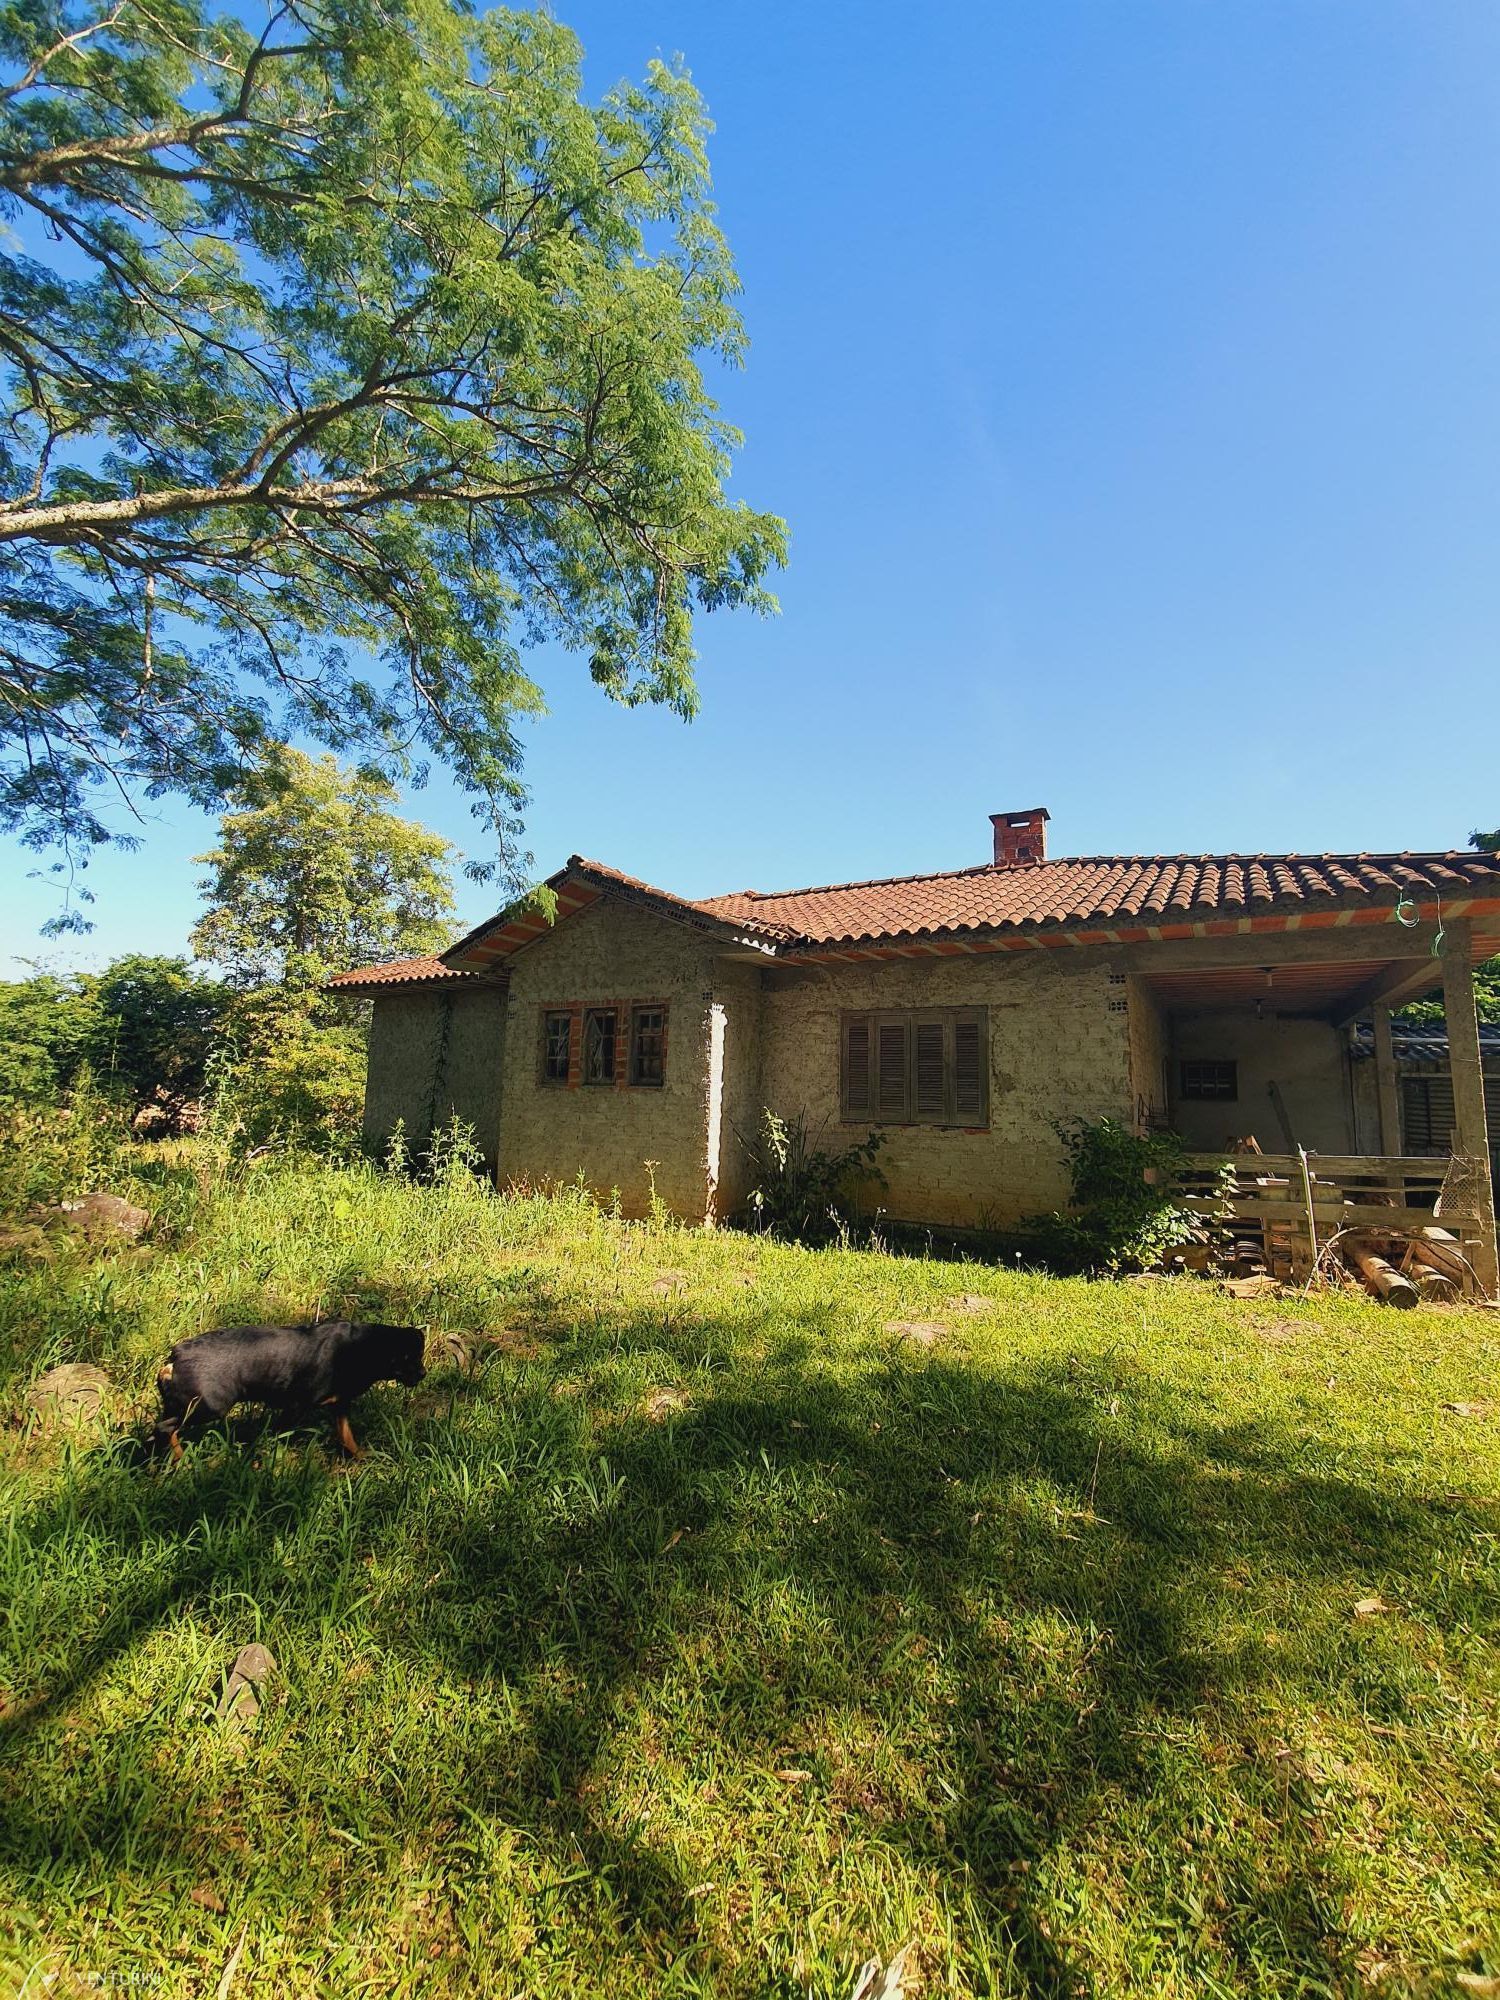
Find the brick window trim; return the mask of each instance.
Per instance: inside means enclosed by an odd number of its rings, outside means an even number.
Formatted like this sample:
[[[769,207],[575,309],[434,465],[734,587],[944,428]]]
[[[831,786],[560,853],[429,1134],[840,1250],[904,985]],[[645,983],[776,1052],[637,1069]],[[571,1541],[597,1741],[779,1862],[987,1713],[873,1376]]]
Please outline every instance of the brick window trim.
[[[664,997],[638,995],[627,998],[606,997],[586,1000],[561,1000],[538,1003],[536,1035],[536,1079],[539,1088],[550,1091],[584,1089],[601,1094],[611,1089],[634,1089],[656,1094],[667,1087],[670,1031],[670,1002]],[[615,1072],[611,1081],[584,1084],[583,1069],[586,1026],[589,1015],[609,1012],[615,1015]],[[661,1013],[662,1073],[661,1081],[632,1083],[634,1023],[637,1010],[655,1010]],[[569,1059],[567,1081],[545,1075],[548,1018],[562,1015],[569,1018]]]

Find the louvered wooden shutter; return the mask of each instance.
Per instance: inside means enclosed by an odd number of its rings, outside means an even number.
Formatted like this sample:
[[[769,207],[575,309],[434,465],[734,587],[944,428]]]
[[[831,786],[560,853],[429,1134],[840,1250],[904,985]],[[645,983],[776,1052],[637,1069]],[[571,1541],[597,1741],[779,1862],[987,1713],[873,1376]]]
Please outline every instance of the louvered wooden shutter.
[[[952,1061],[954,1114],[958,1123],[977,1126],[986,1122],[986,1052],[983,1015],[970,1017],[958,1016],[953,1023],[953,1057]]]
[[[947,1108],[945,1045],[945,1023],[941,1020],[918,1020],[914,1023],[914,1111],[917,1119],[939,1121],[944,1118]]]
[[[843,1022],[842,1076],[842,1115],[845,1120],[856,1121],[870,1117],[872,1105],[872,1042],[870,1015],[845,1015]]]
[[[876,1030],[876,1065],[875,1111],[878,1120],[897,1123],[906,1122],[908,1117],[908,1028],[905,1019],[878,1019]]]
[[[1448,1153],[1452,1147],[1455,1117],[1451,1077],[1434,1075],[1402,1078],[1404,1144],[1411,1154]]]

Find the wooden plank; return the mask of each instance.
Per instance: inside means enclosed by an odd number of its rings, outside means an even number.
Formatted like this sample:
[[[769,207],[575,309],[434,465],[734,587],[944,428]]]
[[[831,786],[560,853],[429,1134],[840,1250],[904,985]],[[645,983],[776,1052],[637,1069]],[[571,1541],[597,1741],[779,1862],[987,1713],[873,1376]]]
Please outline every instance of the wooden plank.
[[[1446,1171],[1447,1161],[1431,1156],[1382,1156],[1309,1153],[1309,1166],[1318,1176],[1372,1175],[1387,1173],[1405,1178],[1428,1178],[1440,1183]],[[1183,1159],[1186,1165],[1206,1171],[1227,1165],[1246,1175],[1262,1172],[1291,1175],[1300,1172],[1298,1155],[1271,1155],[1186,1154]]]
[[[1294,1201],[1231,1200],[1226,1203],[1207,1198],[1187,1197],[1181,1204],[1192,1213],[1238,1220],[1264,1220],[1306,1226],[1306,1207],[1299,1195]],[[1338,1225],[1346,1215],[1343,1202],[1314,1203],[1314,1212],[1320,1224]]]
[[[1314,1212],[1320,1226],[1328,1225],[1400,1232],[1419,1230],[1432,1224],[1432,1210],[1413,1207],[1314,1200]],[[1181,1197],[1181,1205],[1196,1215],[1238,1220],[1262,1220],[1305,1225],[1306,1211],[1302,1200],[1235,1198],[1219,1202],[1211,1197]],[[1468,1235],[1480,1235],[1477,1219],[1445,1215],[1443,1221]]]

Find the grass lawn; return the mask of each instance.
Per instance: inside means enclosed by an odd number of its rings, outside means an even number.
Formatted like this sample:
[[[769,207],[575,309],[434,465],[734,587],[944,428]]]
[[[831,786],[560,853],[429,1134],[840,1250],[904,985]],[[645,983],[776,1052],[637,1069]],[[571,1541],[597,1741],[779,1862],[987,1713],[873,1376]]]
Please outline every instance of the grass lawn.
[[[908,1991],[948,1995],[1212,1996],[1500,1992],[1500,1319],[1330,1300],[1234,1304],[1195,1282],[1103,1285],[617,1224],[574,1199],[528,1202],[405,1187],[366,1173],[274,1167],[199,1195],[188,1160],[165,1153],[139,1184],[161,1220],[147,1247],[1,1264],[0,1981],[36,1994],[122,1988],[171,1994],[848,1996],[859,1962],[913,1940]],[[380,1390],[355,1415],[370,1457],[350,1468],[318,1438],[210,1434],[175,1472],[143,1468],[129,1444],[167,1345],[216,1322],[349,1311],[459,1336],[420,1391]],[[27,1385],[59,1359],[99,1363],[117,1386],[100,1419],[73,1433],[27,1414]],[[227,1667],[257,1639],[279,1663],[253,1729],[215,1719]]]

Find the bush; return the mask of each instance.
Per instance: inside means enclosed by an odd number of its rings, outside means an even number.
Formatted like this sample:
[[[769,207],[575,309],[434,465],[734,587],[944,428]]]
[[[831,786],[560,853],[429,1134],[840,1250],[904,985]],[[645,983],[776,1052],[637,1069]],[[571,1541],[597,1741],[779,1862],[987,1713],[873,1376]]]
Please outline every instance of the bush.
[[[1170,1250],[1195,1239],[1201,1229],[1200,1217],[1183,1205],[1177,1188],[1186,1148],[1175,1133],[1137,1135],[1111,1119],[1056,1127],[1063,1142],[1070,1175],[1071,1200],[1069,1212],[1034,1216],[1024,1222],[1018,1239],[1026,1259],[1063,1274],[1139,1271],[1156,1266]]]
[[[857,1198],[861,1183],[885,1184],[874,1162],[885,1135],[873,1131],[863,1142],[832,1152],[818,1144],[825,1126],[810,1136],[804,1112],[786,1120],[765,1108],[759,1134],[749,1139],[736,1132],[751,1162],[754,1183],[745,1214],[752,1228],[791,1240],[820,1243],[845,1232],[857,1213]]]
[[[0,1109],[0,1214],[11,1217],[95,1190],[119,1192],[112,1186],[125,1155],[129,1139],[128,1112],[114,1095],[101,1091],[86,1064],[82,1066],[62,1104],[33,1104]]]

